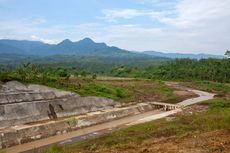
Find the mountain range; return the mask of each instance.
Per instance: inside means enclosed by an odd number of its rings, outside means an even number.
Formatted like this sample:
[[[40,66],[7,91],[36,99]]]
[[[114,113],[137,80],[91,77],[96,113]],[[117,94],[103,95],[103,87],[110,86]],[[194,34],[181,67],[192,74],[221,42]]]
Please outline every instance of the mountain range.
[[[155,57],[160,58],[158,57],[167,58],[190,58],[194,59],[209,58],[222,58],[223,56],[214,55],[206,54],[192,54],[170,53],[165,53],[153,51],[135,52],[130,51],[116,47],[113,46],[109,46],[104,43],[97,43],[92,40],[93,39],[87,38],[85,38],[81,40],[76,42],[72,42],[71,40],[67,39],[66,39],[61,42],[57,44],[47,44],[39,41],[17,40],[1,39],[0,42],[0,54],[14,54],[30,56],[35,55],[43,56],[62,55],[88,56],[111,57],[146,57],[151,58]]]
[[[154,51],[144,51],[143,53],[147,55],[160,57],[173,58],[183,58],[198,59],[214,58],[222,58],[225,56],[218,55],[206,54],[202,53],[198,54],[191,54],[175,53],[166,53]]]

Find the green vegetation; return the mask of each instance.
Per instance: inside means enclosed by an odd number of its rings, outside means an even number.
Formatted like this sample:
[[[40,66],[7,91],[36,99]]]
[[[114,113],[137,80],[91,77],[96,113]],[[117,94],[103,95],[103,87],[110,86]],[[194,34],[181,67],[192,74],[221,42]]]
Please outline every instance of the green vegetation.
[[[178,60],[170,61],[168,64],[160,66],[153,74],[158,78],[173,80],[175,79],[178,80],[205,80],[221,82],[230,82],[230,60],[228,59],[203,59],[199,60],[183,59],[176,59]]]
[[[230,84],[222,83],[207,81],[191,81],[193,82],[188,82],[182,83],[182,84],[191,88],[192,88],[205,91],[217,93],[219,97],[220,96],[230,92]]]
[[[225,54],[229,59],[230,57],[230,50],[227,50]]]
[[[53,73],[57,74],[62,77],[68,77],[67,73],[77,76],[85,77],[88,75],[90,75],[92,79],[96,79],[98,75],[108,76],[140,78],[151,79],[167,80],[192,81],[190,80],[197,81],[204,80],[208,81],[228,83],[230,82],[230,59],[202,59],[198,60],[194,59],[177,59],[173,60],[163,59],[137,59],[133,58],[129,59],[128,58],[116,59],[118,58],[86,57],[62,56],[57,55],[53,57],[49,57],[38,59],[29,58],[24,60],[26,62],[32,62],[41,69],[45,70],[53,70],[52,74]],[[3,64],[0,69],[0,71],[4,72],[13,70],[18,69],[18,73],[22,75],[23,71],[18,68],[18,63],[15,68],[10,65]]]
[[[123,102],[134,102],[153,101],[153,100],[169,102],[170,103],[174,103],[178,101],[178,97],[173,94],[173,90],[166,86],[163,81],[155,81],[158,80],[175,80],[190,81],[184,84],[191,87],[212,92],[217,92],[219,96],[223,95],[230,91],[229,85],[216,82],[230,82],[230,59],[204,59],[200,60],[182,59],[176,59],[160,66],[147,66],[141,67],[122,65],[124,66],[116,66],[112,69],[111,65],[103,65],[107,67],[103,71],[103,75],[126,77],[140,78],[140,80],[130,81],[101,81],[98,79],[98,75],[102,74],[102,71],[93,72],[82,69],[80,70],[75,67],[70,67],[66,65],[62,67],[55,66],[55,63],[50,63],[39,65],[28,63],[14,69],[0,69],[0,80],[4,82],[11,80],[16,80],[28,83],[34,83],[46,85],[48,86],[75,92],[83,96],[98,96],[111,98]],[[146,82],[142,79],[149,79]]]
[[[178,101],[178,97],[176,97],[173,93],[173,89],[170,88],[166,85],[165,85],[164,81],[157,81],[158,83],[157,82],[157,87],[156,94],[163,95],[165,97],[167,97],[167,99],[163,100],[164,102],[169,103],[177,103]]]
[[[96,81],[97,83],[101,83],[106,85],[107,86],[112,86],[116,88],[119,88],[126,89],[127,92],[128,90],[129,96],[122,96],[122,92],[118,90],[117,91],[117,96],[122,98],[122,102],[137,102],[156,101],[162,101],[170,103],[174,103],[178,102],[179,97],[175,96],[173,93],[173,89],[169,88],[165,83],[164,81],[152,80],[134,79],[136,80],[110,80]]]
[[[189,81],[194,80],[198,81],[199,80],[203,80],[219,82],[230,82],[230,59],[203,59],[199,60],[191,59],[175,59],[177,60],[172,60],[166,63],[159,66],[152,66],[143,68],[131,67],[123,66],[114,68],[111,72],[111,74],[115,76],[130,77],[147,78],[151,79],[172,80]]]
[[[230,59],[203,59],[199,60],[193,59],[177,59],[175,60],[171,60],[167,62],[162,62],[158,64],[154,64],[150,62],[150,64],[149,65],[145,65],[139,66],[133,64],[129,65],[115,65],[104,71],[103,74],[118,77],[127,77],[142,78],[166,80],[170,80],[191,81],[191,80],[196,81],[203,80],[219,82],[230,82]]]
[[[74,72],[75,71],[79,72],[84,71],[88,73],[102,75],[110,75],[111,70],[122,65],[133,68],[134,67],[140,68],[140,69],[151,66],[156,65],[156,66],[166,62],[170,59],[164,58],[142,57],[133,57],[127,56],[123,57],[111,56],[98,56],[94,55],[89,56],[69,55],[65,55],[41,56],[42,57],[36,56],[28,56],[5,54],[1,54],[0,59],[0,72],[2,68],[3,69],[8,70],[13,70],[20,66],[21,64],[26,63],[32,63],[40,66],[44,68],[55,68],[62,67],[69,70],[70,71]]]
[[[66,119],[66,123],[67,123],[72,127],[76,126],[78,121],[76,118],[72,117]]]
[[[115,100],[120,100],[120,99],[128,97],[130,95],[128,90],[123,89],[121,88],[109,86],[103,84],[92,82],[93,83],[88,83],[84,84],[82,88],[76,92],[83,96],[87,96],[92,95],[98,96],[111,98]]]
[[[44,152],[47,153],[59,153],[63,152],[63,147],[59,145],[55,145],[53,146],[49,149],[46,151]]]

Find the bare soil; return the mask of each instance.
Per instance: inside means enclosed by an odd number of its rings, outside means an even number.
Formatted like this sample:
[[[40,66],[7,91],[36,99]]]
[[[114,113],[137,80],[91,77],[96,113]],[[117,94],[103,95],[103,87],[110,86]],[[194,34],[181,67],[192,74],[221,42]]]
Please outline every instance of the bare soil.
[[[114,148],[108,151],[112,153],[121,153],[119,152],[126,153],[230,153],[230,129],[225,129],[223,130],[218,130],[209,132],[201,133],[190,133],[184,136],[179,137],[177,136],[158,135],[158,136],[143,142],[137,146],[131,143],[126,146],[118,147]],[[188,108],[187,108],[182,112],[175,115],[176,116],[186,115],[190,115],[202,112],[207,110],[209,106],[205,105],[194,105]],[[101,153],[105,153],[109,150],[107,150],[104,152],[102,151]],[[175,117],[168,117],[173,119]]]
[[[109,152],[114,153],[120,153],[118,152],[127,153],[211,153],[229,153],[230,151],[230,130],[217,130],[219,131],[215,131],[199,134],[194,134],[186,136],[181,138],[177,138],[173,137],[165,138],[154,139],[144,143],[138,146],[139,147],[130,145],[126,147],[119,148],[119,147],[114,149]]]
[[[178,97],[178,101],[182,101],[187,99],[192,98],[198,97],[199,96],[190,91],[184,90],[176,90],[176,88],[174,92],[173,90],[173,94]]]
[[[187,99],[198,97],[198,95],[193,92],[189,91],[188,88],[183,86],[177,82],[166,82],[166,85],[172,89],[173,89],[173,93],[177,98],[178,96],[178,101],[183,101]]]

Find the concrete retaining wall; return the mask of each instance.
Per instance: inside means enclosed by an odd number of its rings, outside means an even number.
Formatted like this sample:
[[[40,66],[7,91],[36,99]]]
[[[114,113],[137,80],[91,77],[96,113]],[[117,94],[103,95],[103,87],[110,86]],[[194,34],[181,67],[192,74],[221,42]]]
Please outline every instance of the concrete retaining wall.
[[[36,140],[48,137],[55,135],[60,134],[79,129],[85,127],[117,119],[138,114],[152,110],[156,107],[150,103],[143,103],[123,108],[115,108],[103,111],[89,113],[86,115],[67,118],[57,121],[51,121],[44,123],[40,124],[28,125],[24,125],[10,128],[0,131],[0,148],[4,148]]]

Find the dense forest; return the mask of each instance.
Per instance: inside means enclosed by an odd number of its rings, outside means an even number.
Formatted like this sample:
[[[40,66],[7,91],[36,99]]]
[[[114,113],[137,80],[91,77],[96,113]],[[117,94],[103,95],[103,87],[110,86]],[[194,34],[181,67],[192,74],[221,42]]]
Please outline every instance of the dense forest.
[[[89,63],[79,64],[74,64],[74,61],[66,62],[51,62],[31,64],[30,63],[24,64],[14,69],[5,67],[1,67],[0,72],[0,77],[2,81],[15,79],[24,81],[29,80],[36,80],[41,79],[44,81],[48,78],[59,77],[61,78],[66,77],[67,79],[71,76],[80,77],[90,77],[98,75],[108,76],[123,77],[147,78],[150,79],[175,80],[187,81],[194,80],[205,80],[219,82],[230,82],[230,59],[203,59],[199,60],[191,59],[177,59],[173,60],[169,60],[168,62],[165,61],[160,64],[155,64],[158,62],[151,62],[147,65],[143,64],[138,65],[138,61],[133,63],[118,63],[104,64],[97,62],[93,65],[88,59]]]
[[[220,82],[230,82],[230,59],[203,59],[199,60],[183,59],[179,59],[181,60],[177,60],[171,61],[165,65],[160,66],[155,72],[154,75],[158,77],[158,78],[169,79],[191,80],[206,80]]]
[[[31,63],[35,64],[40,67],[48,68],[55,68],[62,67],[70,70],[79,71],[85,71],[93,73],[102,74],[100,75],[106,74],[106,75],[115,67],[123,65],[131,67],[136,67],[143,68],[155,65],[160,65],[164,63],[170,59],[158,57],[148,57],[150,56],[142,57],[132,57],[126,56],[116,57],[110,56],[112,57],[92,56],[85,56],[69,55],[65,55],[41,56],[26,56],[11,54],[0,54],[0,69],[10,70],[14,70],[22,65],[22,64],[27,63]]]
[[[170,80],[180,80],[184,81],[197,80],[204,80],[220,82],[230,82],[230,59],[203,59],[199,60],[191,59],[177,59],[169,61],[168,62],[159,66],[152,66],[142,69],[133,67],[127,67],[123,66],[117,67],[110,72],[112,72],[111,74],[116,76],[131,77],[136,77],[157,79]]]

